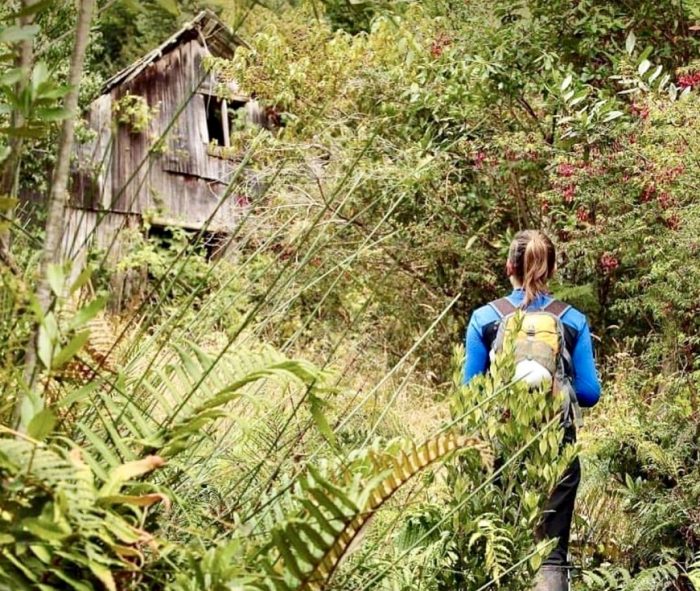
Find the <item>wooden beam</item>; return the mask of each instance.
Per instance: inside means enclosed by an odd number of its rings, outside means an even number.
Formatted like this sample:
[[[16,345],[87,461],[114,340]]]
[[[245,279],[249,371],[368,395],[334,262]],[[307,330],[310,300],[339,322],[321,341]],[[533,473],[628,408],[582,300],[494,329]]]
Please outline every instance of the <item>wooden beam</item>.
[[[228,116],[228,110],[227,103],[226,99],[222,99],[221,106],[221,115],[223,130],[224,146],[229,148],[230,144],[230,132]]]

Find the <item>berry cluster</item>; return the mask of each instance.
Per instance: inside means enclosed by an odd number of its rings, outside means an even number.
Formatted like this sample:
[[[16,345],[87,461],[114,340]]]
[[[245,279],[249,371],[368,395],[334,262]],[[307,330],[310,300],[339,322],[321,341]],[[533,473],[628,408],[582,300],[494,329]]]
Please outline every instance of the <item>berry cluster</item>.
[[[645,105],[639,105],[633,102],[630,107],[631,113],[636,116],[640,117],[642,119],[647,119],[649,115],[649,107]]]
[[[572,176],[576,170],[576,166],[572,164],[568,163],[561,163],[557,168],[557,172],[559,176],[568,178]]]
[[[700,84],[700,71],[698,71],[679,76],[677,81],[679,87],[684,88],[692,88]]]
[[[662,180],[669,182],[673,182],[683,173],[685,169],[683,163],[678,165],[659,172],[659,175]]]
[[[610,273],[619,267],[619,260],[612,253],[606,252],[601,256],[600,261],[600,265],[605,273]]]
[[[483,166],[484,161],[488,158],[487,157],[486,153],[482,151],[477,151],[474,157],[474,167],[477,169],[481,169]]]
[[[650,202],[656,194],[656,185],[652,182],[644,187],[641,194],[640,198],[641,202],[646,203]]]
[[[570,184],[563,188],[562,193],[563,198],[566,203],[572,203],[574,199],[576,192],[576,185]]]
[[[663,192],[658,195],[657,199],[662,209],[667,209],[675,204],[673,197],[667,192]]]
[[[665,223],[668,228],[674,231],[678,229],[681,225],[681,221],[680,217],[677,213],[673,213],[666,218]]]
[[[446,47],[447,47],[452,43],[452,39],[446,34],[442,33],[432,42],[430,50],[431,56],[436,59],[440,57],[443,53]]]

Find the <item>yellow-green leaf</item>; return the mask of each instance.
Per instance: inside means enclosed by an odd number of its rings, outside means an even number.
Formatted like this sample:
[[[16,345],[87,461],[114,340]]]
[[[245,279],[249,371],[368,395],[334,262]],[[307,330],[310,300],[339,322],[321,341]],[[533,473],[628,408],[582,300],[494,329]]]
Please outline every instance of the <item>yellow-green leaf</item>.
[[[56,417],[50,409],[45,408],[34,416],[31,420],[27,428],[27,432],[29,436],[39,441],[41,441],[47,437],[53,430],[56,423]]]

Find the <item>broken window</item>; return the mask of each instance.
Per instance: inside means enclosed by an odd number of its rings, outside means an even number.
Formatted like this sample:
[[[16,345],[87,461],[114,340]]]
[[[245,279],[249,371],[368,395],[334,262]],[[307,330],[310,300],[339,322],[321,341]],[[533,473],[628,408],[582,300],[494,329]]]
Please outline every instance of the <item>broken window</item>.
[[[232,127],[236,119],[234,112],[240,110],[245,106],[245,102],[241,101],[230,101],[218,98],[212,95],[204,95],[208,136],[209,142],[214,142],[220,146],[229,147]]]
[[[205,95],[206,118],[209,142],[214,142],[221,146],[229,146],[229,134],[226,102],[210,95]]]

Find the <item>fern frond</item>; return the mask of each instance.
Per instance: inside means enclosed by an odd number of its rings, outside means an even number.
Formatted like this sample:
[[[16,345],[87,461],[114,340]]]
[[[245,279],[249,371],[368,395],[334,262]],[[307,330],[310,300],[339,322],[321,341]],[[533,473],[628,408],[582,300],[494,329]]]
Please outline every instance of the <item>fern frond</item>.
[[[299,479],[299,490],[303,511],[299,515],[274,529],[271,543],[268,548],[274,549],[273,558],[262,560],[263,567],[270,576],[259,588],[280,590],[319,591],[324,589],[341,562],[351,552],[353,544],[378,510],[411,478],[435,462],[441,461],[454,452],[467,449],[477,450],[485,464],[492,465],[493,457],[491,450],[482,441],[453,433],[447,433],[436,437],[419,446],[394,456],[383,454],[371,454],[372,476],[364,480],[352,479],[348,470],[339,477],[340,484],[334,484],[322,477],[317,471],[310,469],[310,475]]]

